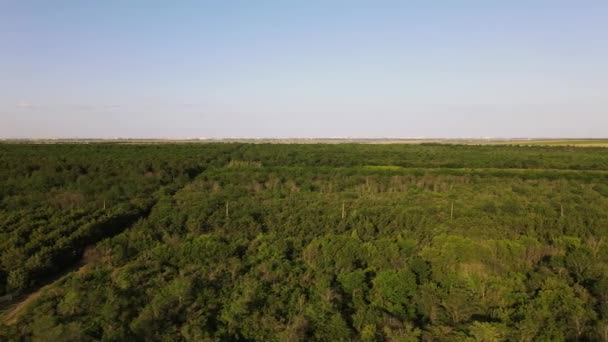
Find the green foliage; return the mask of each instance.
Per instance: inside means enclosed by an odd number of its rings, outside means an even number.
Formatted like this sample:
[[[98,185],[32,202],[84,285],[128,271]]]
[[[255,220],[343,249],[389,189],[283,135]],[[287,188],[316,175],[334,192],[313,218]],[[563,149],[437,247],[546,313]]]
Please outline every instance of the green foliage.
[[[371,304],[383,309],[396,316],[403,319],[408,318],[413,318],[414,314],[412,300],[416,290],[416,284],[415,275],[409,271],[398,271],[384,270],[377,274],[373,281],[373,287],[371,293]]]
[[[125,145],[105,144],[77,145],[19,145],[0,145],[0,296],[20,294],[52,281],[38,297],[0,328],[0,340],[269,341],[529,341],[604,340],[608,339],[608,195],[608,154],[600,148],[427,145],[348,145],[210,144]],[[2,310],[15,303],[5,299]]]

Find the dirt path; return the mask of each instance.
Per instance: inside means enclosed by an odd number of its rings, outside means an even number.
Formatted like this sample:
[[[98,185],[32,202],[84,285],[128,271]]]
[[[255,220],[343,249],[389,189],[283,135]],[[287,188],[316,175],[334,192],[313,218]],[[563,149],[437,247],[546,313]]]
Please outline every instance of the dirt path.
[[[17,322],[17,320],[20,315],[28,305],[37,299],[42,293],[46,287],[46,286],[38,290],[29,294],[22,300],[10,307],[7,312],[5,312],[2,318],[2,322],[6,325],[11,325]]]
[[[48,278],[41,287],[28,293],[16,297],[12,300],[13,304],[0,311],[0,322],[6,325],[11,325],[16,323],[21,314],[25,312],[28,306],[41,296],[45,292],[53,287],[65,278],[75,273],[80,273],[86,270],[90,264],[98,259],[95,248],[87,247],[81,259],[77,264],[70,267],[62,273],[51,278]]]
[[[9,304],[0,306],[0,327],[3,325],[11,325],[16,323],[21,315],[25,312],[29,305],[36,301],[44,293],[52,288],[61,281],[72,274],[85,272],[91,265],[102,257],[94,246],[101,241],[96,241],[95,244],[85,247],[80,259],[60,273],[46,279],[40,282],[40,287],[28,293],[20,295],[12,299]],[[127,225],[116,234],[121,233],[130,228],[137,220],[133,220],[130,224]],[[147,218],[155,204],[147,210],[145,214],[136,219]],[[173,194],[184,188],[182,187],[173,191]],[[194,178],[201,174],[199,173]]]

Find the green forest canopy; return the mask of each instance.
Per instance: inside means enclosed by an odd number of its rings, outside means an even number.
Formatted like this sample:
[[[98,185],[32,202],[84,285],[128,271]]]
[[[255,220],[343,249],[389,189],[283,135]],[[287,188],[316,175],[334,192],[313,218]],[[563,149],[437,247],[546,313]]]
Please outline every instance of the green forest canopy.
[[[14,340],[287,341],[397,341],[608,340],[608,153],[604,148],[584,147],[421,145],[211,144],[122,145],[114,144],[62,145],[0,144],[0,290],[5,316],[0,327],[0,339]],[[49,282],[34,300],[15,314],[16,304]]]

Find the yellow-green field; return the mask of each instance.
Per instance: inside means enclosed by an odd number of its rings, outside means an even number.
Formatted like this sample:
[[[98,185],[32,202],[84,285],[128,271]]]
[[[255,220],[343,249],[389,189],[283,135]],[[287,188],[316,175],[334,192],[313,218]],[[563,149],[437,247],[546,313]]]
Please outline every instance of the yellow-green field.
[[[561,139],[563,140],[557,139],[546,139],[544,140],[512,140],[501,142],[490,142],[490,144],[494,143],[503,144],[526,145],[531,145],[560,146],[566,146],[589,147],[608,147],[608,139]]]

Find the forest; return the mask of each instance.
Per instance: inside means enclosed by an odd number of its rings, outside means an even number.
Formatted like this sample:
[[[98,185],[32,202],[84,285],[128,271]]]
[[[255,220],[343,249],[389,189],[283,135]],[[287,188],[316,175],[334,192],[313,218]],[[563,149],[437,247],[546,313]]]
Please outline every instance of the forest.
[[[112,143],[66,144],[4,143],[0,145],[0,341],[608,341],[608,149],[601,147],[417,144],[267,144],[233,143],[127,144]]]

